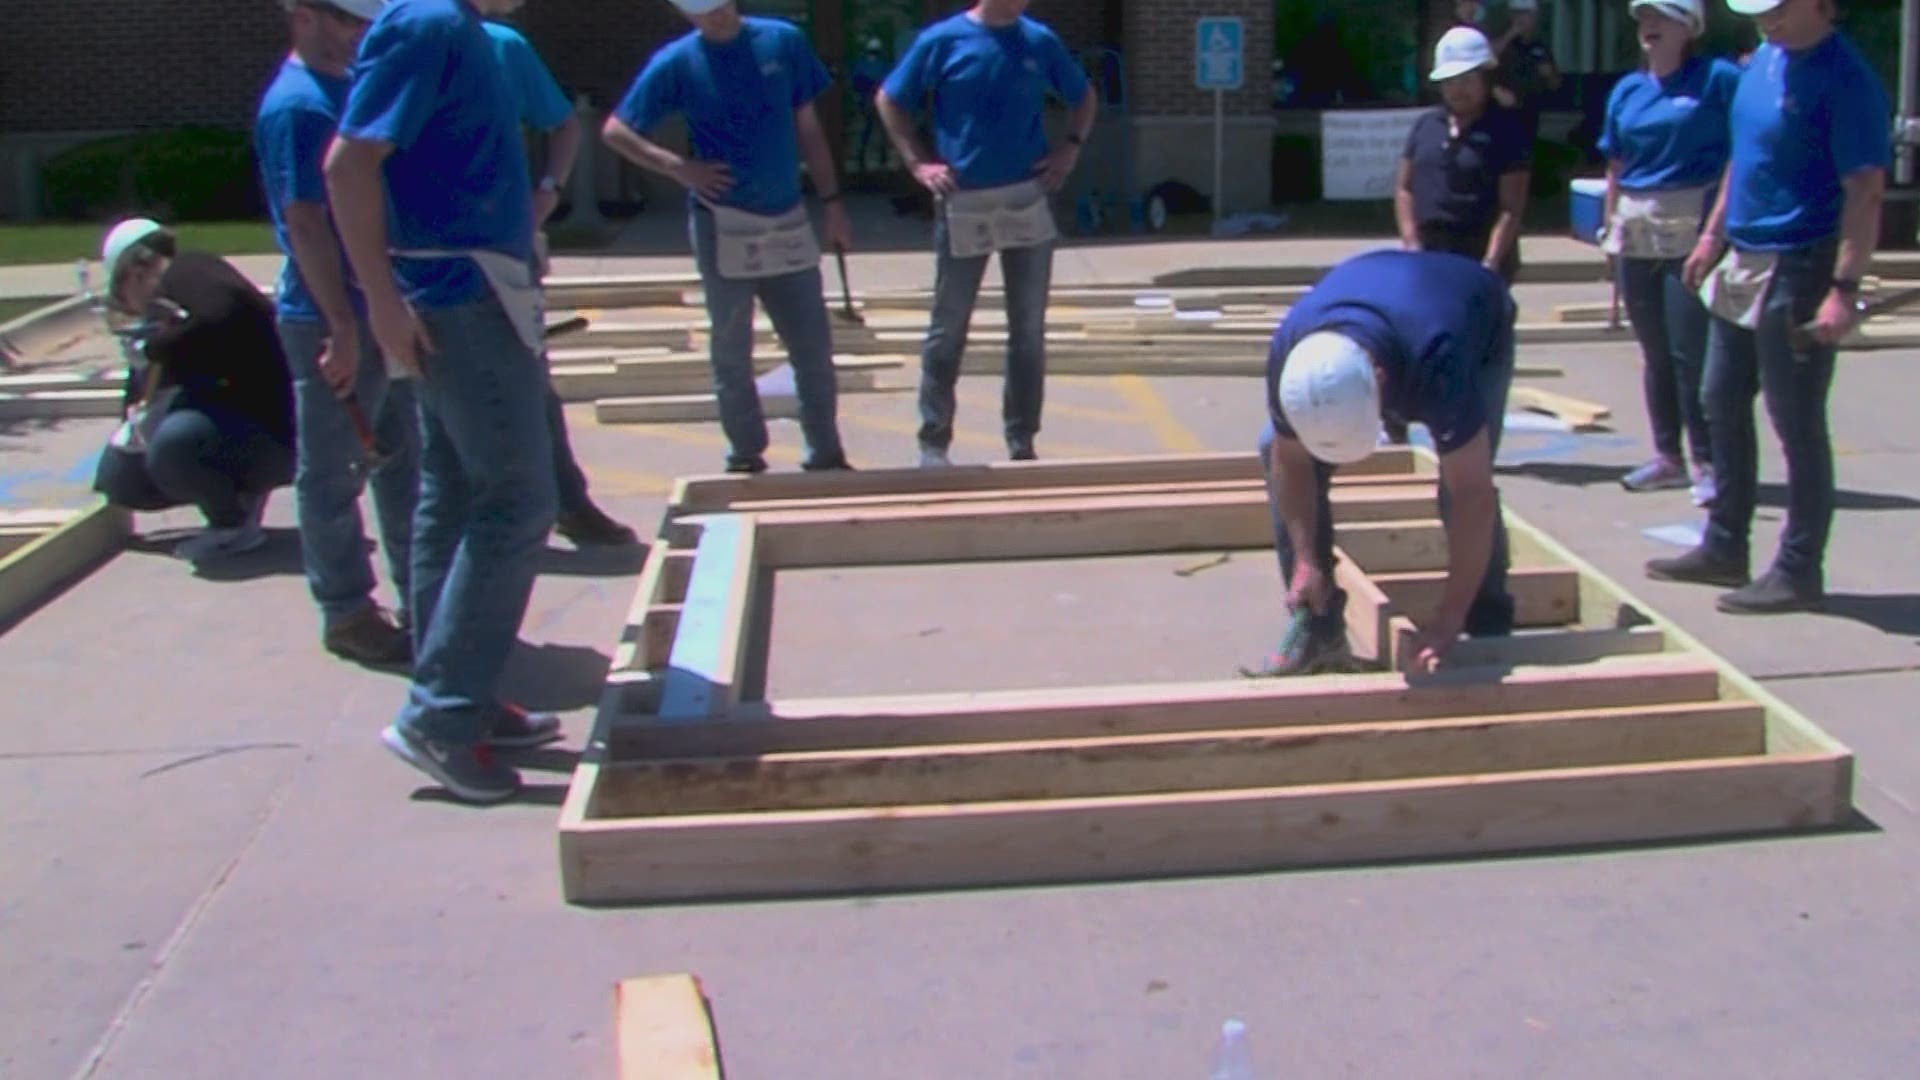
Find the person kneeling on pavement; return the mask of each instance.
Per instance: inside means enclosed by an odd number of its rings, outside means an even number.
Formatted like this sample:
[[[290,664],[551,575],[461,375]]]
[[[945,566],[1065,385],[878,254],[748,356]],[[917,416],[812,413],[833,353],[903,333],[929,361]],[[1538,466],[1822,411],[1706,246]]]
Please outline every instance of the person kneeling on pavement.
[[[1420,629],[1412,666],[1422,673],[1438,668],[1460,635],[1499,636],[1511,633],[1515,606],[1507,589],[1508,549],[1493,472],[1514,368],[1513,304],[1502,277],[1469,258],[1449,253],[1380,251],[1354,257],[1333,268],[1290,312],[1271,341],[1266,380],[1269,418],[1259,444],[1291,619],[1280,645],[1254,675],[1285,676],[1349,669],[1343,593],[1332,585],[1334,530],[1329,488],[1335,468],[1369,457],[1379,443],[1383,424],[1417,422],[1426,425],[1439,456],[1440,513],[1445,525],[1449,565],[1443,595],[1435,617]]]
[[[112,504],[144,512],[194,504],[205,517],[206,529],[178,545],[175,554],[196,564],[255,549],[265,541],[261,520],[269,492],[292,482],[295,466],[293,397],[269,299],[230,263],[209,254],[178,251],[174,234],[151,219],[134,219],[117,224],[105,237],[103,260],[111,306],[120,314],[139,321],[125,404],[126,420],[101,456],[93,486]]]

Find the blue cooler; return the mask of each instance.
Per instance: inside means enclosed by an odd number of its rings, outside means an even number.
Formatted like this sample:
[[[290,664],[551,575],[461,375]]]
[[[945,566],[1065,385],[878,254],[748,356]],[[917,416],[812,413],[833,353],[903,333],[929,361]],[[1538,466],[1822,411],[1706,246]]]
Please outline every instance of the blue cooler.
[[[1575,239],[1591,244],[1598,244],[1598,234],[1603,223],[1606,182],[1604,178],[1582,178],[1570,180],[1570,218],[1571,232]]]

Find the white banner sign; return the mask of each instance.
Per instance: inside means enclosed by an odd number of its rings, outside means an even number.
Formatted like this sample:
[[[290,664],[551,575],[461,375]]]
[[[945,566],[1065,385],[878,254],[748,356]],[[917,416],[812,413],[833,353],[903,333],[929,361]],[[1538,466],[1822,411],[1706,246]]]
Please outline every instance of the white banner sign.
[[[1322,113],[1322,198],[1330,200],[1366,200],[1391,199],[1394,181],[1410,129],[1417,118],[1428,110],[1421,108],[1385,110],[1326,111]]]

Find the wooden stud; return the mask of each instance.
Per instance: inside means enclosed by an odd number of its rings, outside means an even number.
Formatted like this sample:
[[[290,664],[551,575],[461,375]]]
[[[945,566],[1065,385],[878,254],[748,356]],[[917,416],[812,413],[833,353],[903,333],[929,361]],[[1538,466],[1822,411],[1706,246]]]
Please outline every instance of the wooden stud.
[[[1515,603],[1515,625],[1521,627],[1562,626],[1579,621],[1579,578],[1577,572],[1564,567],[1515,567],[1508,572],[1508,590]],[[1447,582],[1447,572],[1432,571],[1370,574],[1371,580],[1389,599],[1396,613],[1406,615],[1417,625],[1426,625],[1437,611]]]
[[[133,527],[130,512],[101,501],[0,560],[0,627],[10,627],[70,581],[97,566],[122,548]]]
[[[659,718],[664,723],[686,723],[724,714],[739,701],[743,678],[749,661],[742,644],[752,632],[751,620],[756,609],[754,593],[760,579],[756,568],[755,522],[752,517],[730,516],[713,521],[702,533],[696,564],[681,611],[663,687]]]
[[[708,997],[696,976],[685,974],[624,979],[616,985],[615,1009],[620,1080],[723,1080],[724,1073]]]
[[[1587,430],[1602,427],[1601,421],[1611,417],[1610,409],[1604,405],[1530,386],[1516,385],[1509,392],[1509,407],[1544,413],[1559,419],[1576,431]]]

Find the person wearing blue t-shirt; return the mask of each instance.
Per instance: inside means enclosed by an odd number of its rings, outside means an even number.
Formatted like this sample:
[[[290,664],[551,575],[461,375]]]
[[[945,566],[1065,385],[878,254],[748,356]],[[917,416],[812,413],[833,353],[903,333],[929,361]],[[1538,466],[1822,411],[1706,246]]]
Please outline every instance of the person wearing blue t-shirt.
[[[253,136],[265,195],[280,249],[286,256],[277,294],[277,329],[291,372],[297,414],[295,500],[304,569],[311,594],[322,613],[322,644],[337,656],[374,665],[404,664],[412,655],[408,630],[375,602],[376,578],[358,502],[360,483],[350,467],[363,450],[341,395],[349,394],[374,422],[378,442],[390,457],[367,477],[392,580],[404,612],[407,599],[412,519],[418,488],[418,427],[407,382],[390,382],[361,314],[364,306],[348,275],[326,199],[323,161],[349,90],[347,73],[360,39],[386,0],[286,0],[293,47],[260,102]]]
[[[1274,519],[1276,547],[1292,619],[1280,645],[1254,675],[1299,675],[1338,670],[1348,665],[1343,593],[1333,586],[1334,531],[1329,494],[1334,469],[1372,454],[1384,423],[1420,422],[1429,429],[1439,456],[1440,513],[1445,523],[1449,567],[1441,601],[1413,647],[1412,666],[1423,673],[1439,666],[1461,634],[1496,637],[1512,632],[1515,605],[1506,587],[1509,554],[1492,467],[1501,439],[1514,366],[1513,302],[1505,282],[1488,268],[1456,253],[1385,251],[1357,255],[1335,266],[1292,308],[1273,336],[1267,364],[1267,424],[1258,443]]]
[[[753,365],[755,299],[764,306],[792,366],[806,455],[802,468],[815,471],[849,469],[837,425],[837,387],[817,239],[802,196],[799,165],[803,157],[823,207],[826,240],[839,252],[851,246],[851,233],[829,146],[814,103],[830,84],[827,71],[800,30],[781,20],[742,16],[733,0],[672,0],[695,29],[654,53],[603,127],[604,142],[631,162],[674,179],[689,189],[690,235],[711,325],[710,358],[721,424],[730,445],[726,471],[751,474],[765,471],[768,432]],[[684,157],[645,135],[676,113],[686,117],[692,153]]]
[[[515,105],[477,10],[464,0],[390,0],[361,43],[339,132],[325,163],[329,197],[351,267],[364,292],[374,338],[388,364],[413,376],[422,437],[421,488],[415,519],[411,595],[415,664],[407,703],[381,737],[391,751],[466,802],[497,802],[517,793],[519,774],[493,757],[492,747],[532,745],[558,737],[558,719],[505,706],[497,697],[498,679],[515,644],[555,509],[553,466],[544,402],[549,377],[540,356],[541,308],[534,273],[532,198]]]
[[[1028,0],[979,0],[971,8],[926,28],[886,79],[874,102],[890,137],[913,176],[940,202],[935,217],[936,276],[929,328],[923,347],[918,440],[922,466],[945,466],[953,436],[956,385],[975,304],[989,257],[997,249],[1001,260],[1008,333],[1003,411],[1004,438],[1012,460],[1033,460],[1043,407],[1046,315],[1056,229],[1048,199],[1070,176],[1094,121],[1097,103],[1087,78],[1054,31],[1024,15]],[[1042,120],[1049,92],[1069,106],[1064,142],[1050,149]],[[913,118],[924,108],[930,109],[934,146],[924,146]]]
[[[1839,342],[1857,325],[1859,284],[1877,240],[1886,170],[1891,160],[1889,101],[1877,76],[1856,47],[1835,29],[1825,0],[1728,0],[1735,12],[1754,16],[1765,39],[1741,75],[1732,104],[1732,153],[1713,211],[1683,271],[1689,284],[1699,288],[1712,313],[1704,388],[1718,491],[1700,545],[1679,557],[1651,560],[1646,571],[1656,578],[1731,587],[1717,600],[1719,610],[1736,613],[1769,613],[1816,609],[1825,604],[1824,557],[1834,511],[1834,464],[1826,406]],[[1749,580],[1749,545],[1758,470],[1753,401],[1762,392],[1787,465],[1787,518],[1771,568]]]
[[[532,195],[539,277],[547,273],[547,244],[544,226],[558,207],[560,195],[574,167],[582,137],[581,126],[567,97],[530,42],[516,28],[494,20],[511,14],[523,6],[525,0],[482,0],[481,11],[490,20],[484,24],[511,91],[522,123],[545,136],[547,152]],[[557,506],[554,530],[578,546],[623,546],[638,542],[635,532],[609,517],[590,497],[588,480],[571,447],[563,403],[550,384],[545,401],[556,473]]]
[[[1697,55],[1694,46],[1706,23],[1701,0],[1630,0],[1647,66],[1618,80],[1609,97],[1598,147],[1608,162],[1602,249],[1616,257],[1621,294],[1643,355],[1643,389],[1656,456],[1623,475],[1621,483],[1631,492],[1691,487],[1695,505],[1707,506],[1715,495],[1709,427],[1700,391],[1708,331],[1707,310],[1681,274],[1729,156],[1729,112],[1740,72],[1730,61]],[[1682,443],[1683,432],[1694,464],[1690,475]]]

